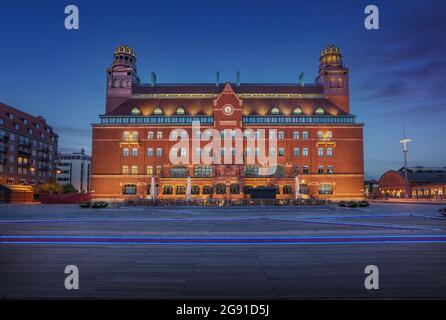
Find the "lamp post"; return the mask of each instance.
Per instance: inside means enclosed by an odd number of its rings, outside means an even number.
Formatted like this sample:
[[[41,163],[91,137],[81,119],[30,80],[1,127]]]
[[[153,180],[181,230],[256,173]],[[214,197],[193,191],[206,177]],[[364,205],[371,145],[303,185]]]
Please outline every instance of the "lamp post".
[[[407,155],[408,151],[407,146],[408,143],[412,142],[412,140],[407,138],[400,140],[400,143],[403,144],[404,163],[405,182],[405,191],[404,196],[405,198],[409,198],[408,189],[408,176],[407,169],[408,171],[407,162]]]

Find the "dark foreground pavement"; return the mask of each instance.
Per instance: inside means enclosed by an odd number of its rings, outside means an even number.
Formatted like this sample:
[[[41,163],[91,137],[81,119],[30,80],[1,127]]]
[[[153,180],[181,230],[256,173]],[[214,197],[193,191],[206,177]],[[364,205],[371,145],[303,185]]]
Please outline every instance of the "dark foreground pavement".
[[[329,206],[325,207],[187,208],[109,208],[101,210],[81,209],[74,206],[0,206],[0,297],[5,298],[117,298],[200,299],[223,298],[233,299],[354,298],[446,298],[446,220],[439,215],[435,205],[377,204],[365,209],[348,209]],[[77,265],[80,273],[80,290],[66,290],[64,269],[67,265]],[[375,264],[379,269],[379,290],[366,290],[364,286],[364,267]]]

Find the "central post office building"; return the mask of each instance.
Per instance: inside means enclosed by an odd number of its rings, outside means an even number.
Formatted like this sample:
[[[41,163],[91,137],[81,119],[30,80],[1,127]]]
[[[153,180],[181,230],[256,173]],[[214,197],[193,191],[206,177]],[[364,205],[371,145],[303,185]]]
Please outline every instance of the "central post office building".
[[[189,179],[191,199],[207,199],[236,200],[249,198],[250,190],[257,187],[276,187],[276,199],[291,200],[295,198],[295,181],[298,176],[300,193],[304,197],[336,200],[363,199],[364,179],[363,152],[363,124],[356,122],[355,115],[350,113],[349,92],[349,71],[344,65],[340,49],[330,44],[319,55],[319,70],[315,83],[306,84],[302,81],[285,84],[241,83],[239,73],[235,82],[220,82],[218,74],[214,83],[181,84],[158,84],[154,73],[149,83],[142,84],[138,76],[135,51],[130,47],[122,45],[115,50],[113,62],[107,70],[106,81],[106,110],[92,126],[92,198],[113,201],[148,198],[154,181],[157,199],[176,200],[185,199],[187,183]],[[276,130],[277,146],[276,150],[277,166],[273,175],[262,175],[257,164],[187,164],[173,165],[169,159],[169,153],[176,142],[168,140],[172,129],[186,129],[191,137],[192,122],[200,122],[201,131],[210,128],[220,131],[253,129]]]

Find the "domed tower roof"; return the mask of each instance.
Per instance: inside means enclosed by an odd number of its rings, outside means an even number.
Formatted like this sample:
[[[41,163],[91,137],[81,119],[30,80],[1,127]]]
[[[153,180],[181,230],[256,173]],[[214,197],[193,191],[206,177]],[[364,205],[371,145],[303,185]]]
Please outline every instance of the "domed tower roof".
[[[320,58],[320,63],[322,64],[329,65],[338,66],[342,65],[342,56],[341,51],[337,46],[333,45],[328,45],[321,51]]]
[[[126,45],[119,45],[121,46],[117,47],[114,54],[117,55],[122,54],[126,54],[132,56],[134,58],[136,58],[136,55],[134,50],[128,46]]]

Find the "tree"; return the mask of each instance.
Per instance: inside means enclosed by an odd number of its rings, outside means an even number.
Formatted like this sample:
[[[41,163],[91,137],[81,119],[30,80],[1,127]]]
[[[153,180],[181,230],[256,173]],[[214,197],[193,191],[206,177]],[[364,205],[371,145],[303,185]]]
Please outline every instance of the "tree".
[[[69,183],[70,184],[64,184],[63,187],[63,193],[78,193],[78,191],[73,185]]]
[[[40,185],[40,193],[47,193],[51,194],[56,193],[61,193],[64,191],[64,187],[56,182],[52,179],[50,179],[44,183]]]

